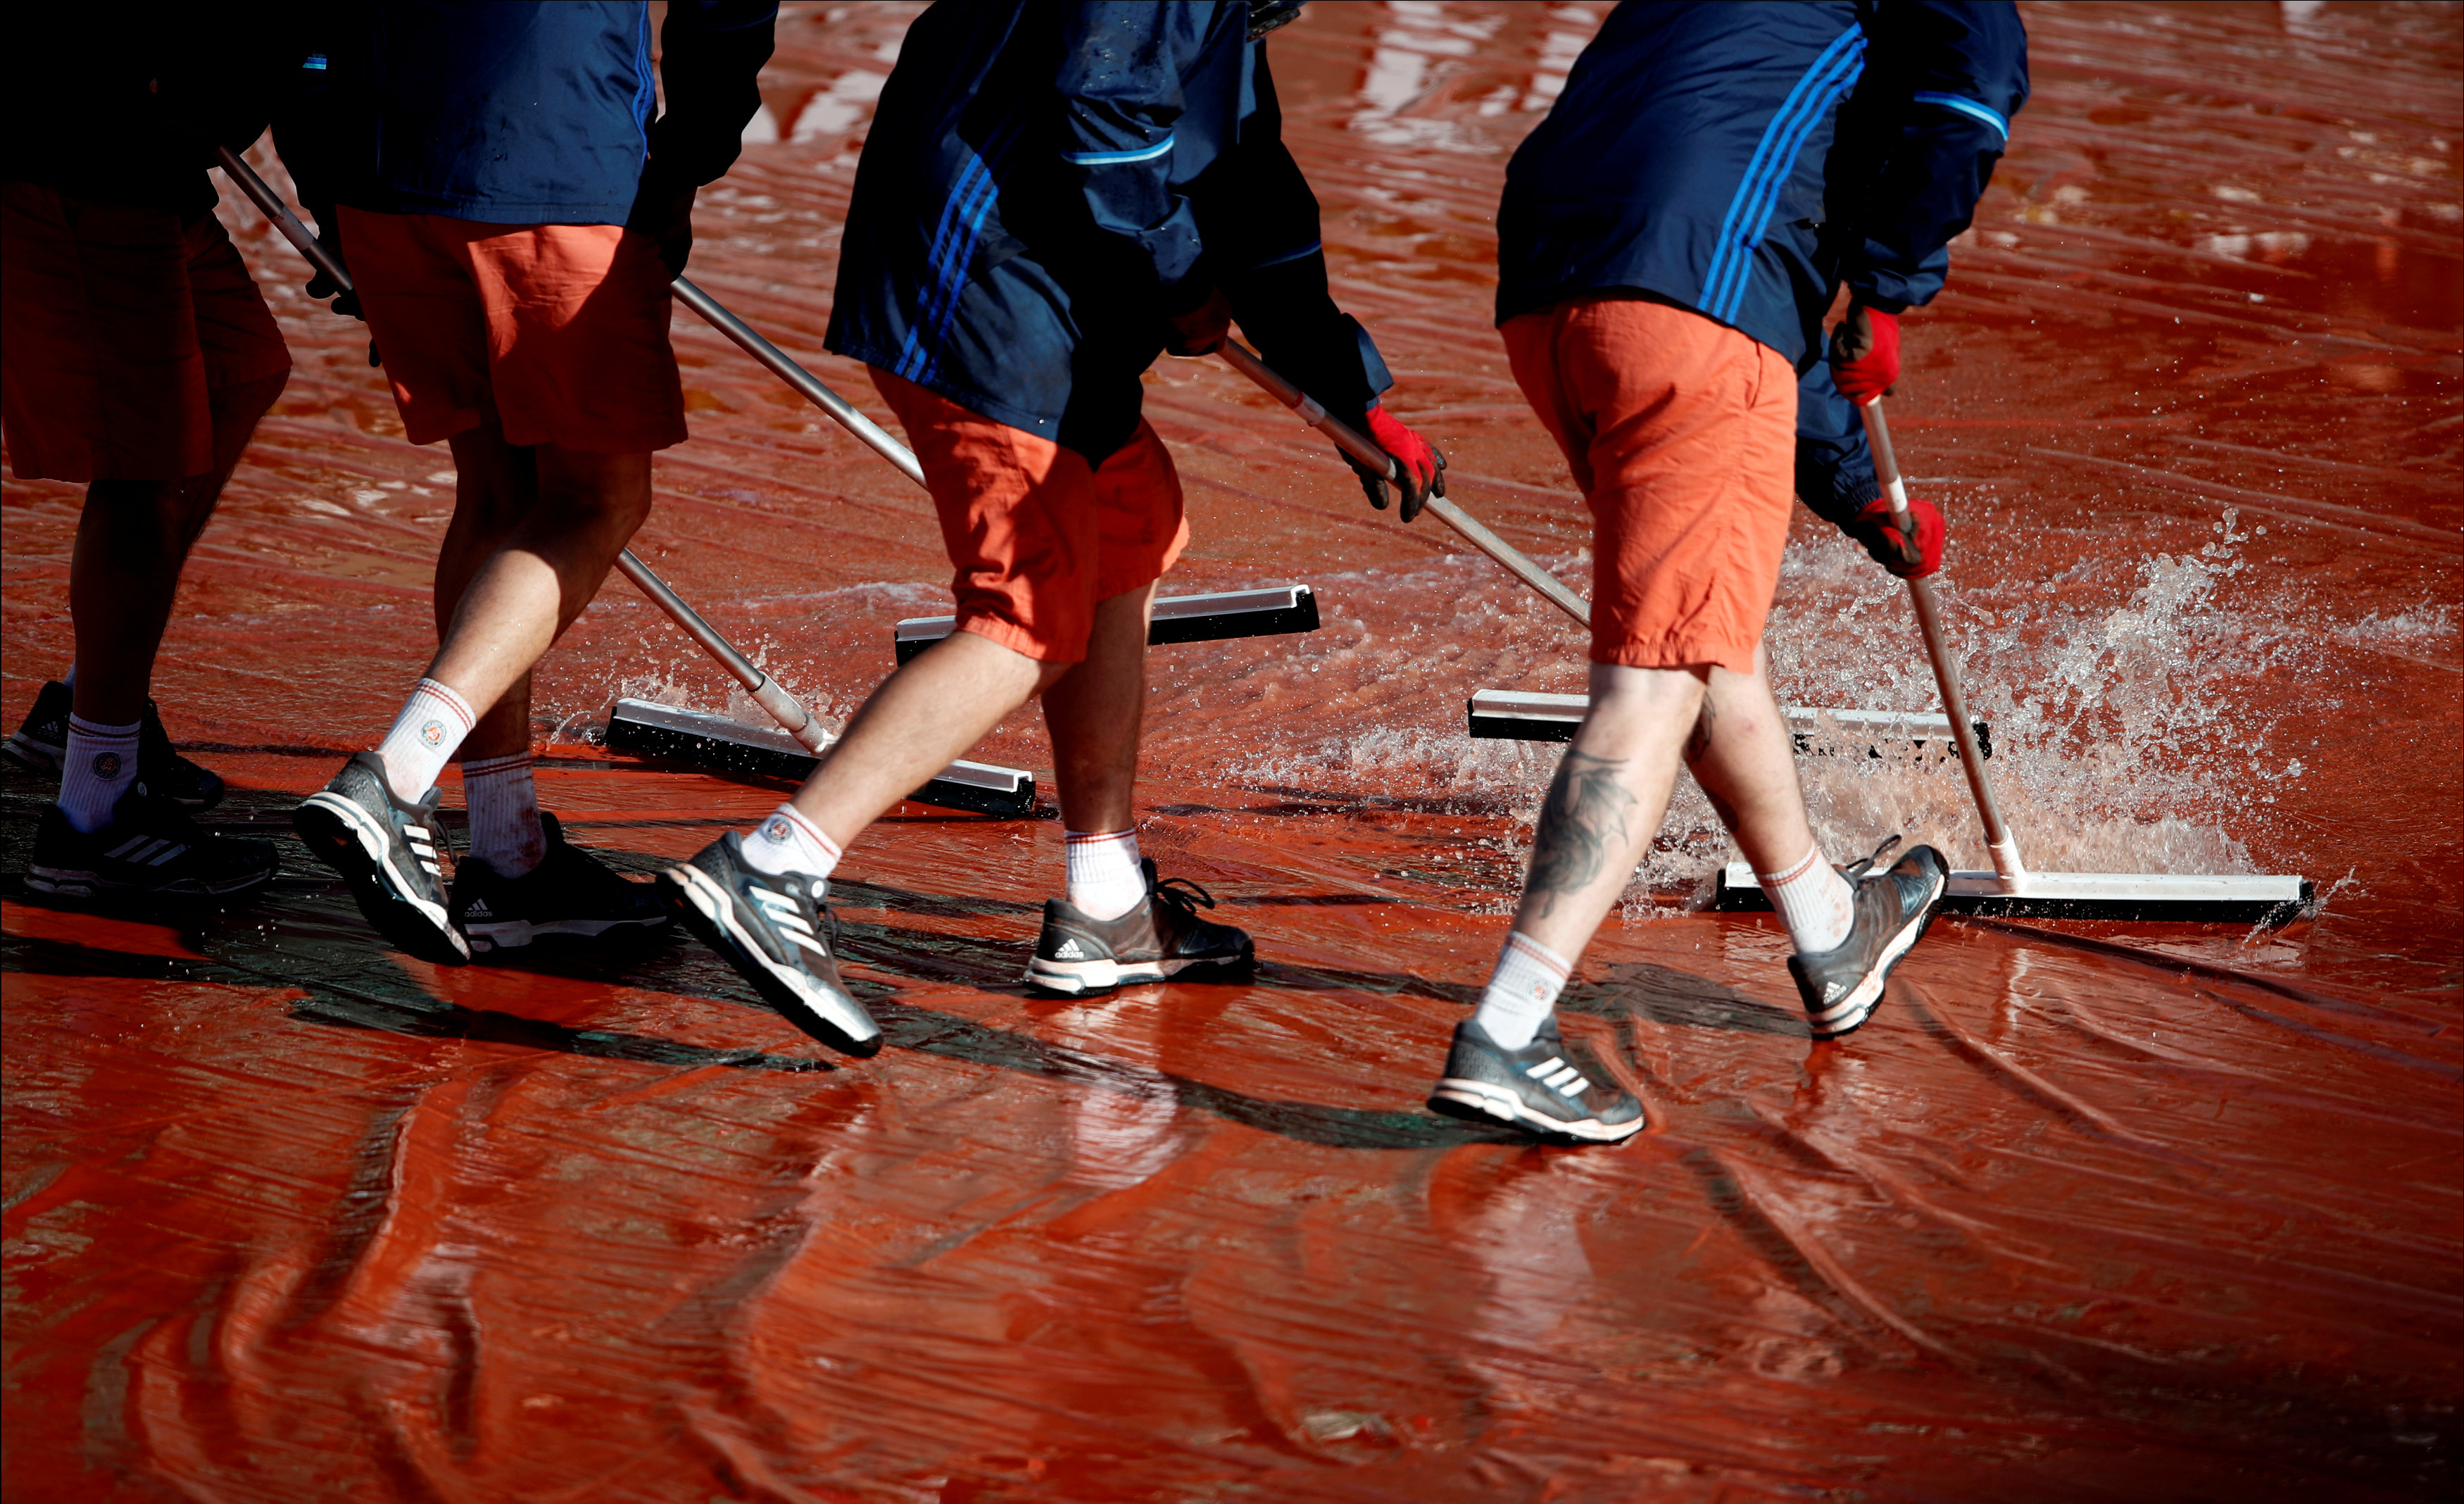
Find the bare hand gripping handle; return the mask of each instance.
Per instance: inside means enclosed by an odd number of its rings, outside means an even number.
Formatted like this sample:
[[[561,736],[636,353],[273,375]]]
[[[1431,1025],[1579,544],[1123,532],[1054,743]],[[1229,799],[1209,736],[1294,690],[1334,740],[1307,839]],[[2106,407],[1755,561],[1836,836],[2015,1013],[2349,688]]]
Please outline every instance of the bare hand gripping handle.
[[[1394,459],[1371,440],[1326,411],[1323,407],[1237,342],[1227,339],[1218,352],[1227,364],[1288,407],[1312,427],[1327,434],[1344,453],[1373,471],[1396,478]],[[1578,623],[1590,626],[1589,605],[1554,577],[1444,498],[1431,496],[1422,507]]]
[[[1984,828],[1995,872],[2007,884],[2028,876],[2013,838],[2002,818],[1965,702],[1958,668],[1950,653],[1929,578],[1907,579],[1912,606],[1932,667],[1943,704],[1962,756],[1962,765]],[[1904,485],[1891,443],[1879,396],[1859,409],[1876,466],[1877,477],[1891,502],[1895,524],[1904,539],[1916,538]]]
[[[818,754],[830,745],[831,736],[776,679],[745,658],[628,548],[620,552],[615,566],[742,685],[748,694],[803,746]],[[218,164],[285,238],[325,276],[345,292],[354,287],[346,268],[311,234],[280,198],[236,153],[226,147],[218,148]],[[749,338],[790,367],[794,364],[748,330],[737,337],[720,320],[734,318],[680,278],[676,282],[678,296],[750,350]],[[911,475],[921,480],[912,455],[882,434]],[[854,417],[878,434],[878,429],[854,412]]]

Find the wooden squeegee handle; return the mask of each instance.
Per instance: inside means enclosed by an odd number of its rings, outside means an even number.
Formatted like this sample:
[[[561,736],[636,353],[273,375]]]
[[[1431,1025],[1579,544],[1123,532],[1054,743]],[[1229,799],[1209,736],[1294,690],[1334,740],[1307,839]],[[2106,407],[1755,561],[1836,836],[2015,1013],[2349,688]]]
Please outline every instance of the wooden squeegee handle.
[[[802,744],[818,754],[830,744],[830,735],[773,676],[749,661],[627,548],[620,552],[615,566],[698,645],[739,681],[749,695]],[[218,147],[218,163],[226,174],[265,215],[275,230],[321,274],[345,293],[355,286],[345,266],[310,233],[272,188],[231,148]],[[677,287],[691,287],[679,277]]]
[[[1393,457],[1365,436],[1331,415],[1300,388],[1265,365],[1252,351],[1227,338],[1218,352],[1228,365],[1299,414],[1303,420],[1326,434],[1351,458],[1391,480],[1397,480]],[[1590,626],[1590,609],[1586,602],[1542,567],[1444,498],[1432,496],[1422,507],[1578,623]]]
[[[1914,612],[1933,670],[1942,702],[1961,755],[1962,767],[1980,816],[1996,874],[2008,883],[2028,875],[2013,838],[2002,817],[1965,699],[1957,666],[1950,653],[1930,578],[1911,578],[1906,581]],[[1879,480],[1891,503],[1895,525],[1906,540],[1917,537],[1904,487],[1879,396],[1859,408]]]

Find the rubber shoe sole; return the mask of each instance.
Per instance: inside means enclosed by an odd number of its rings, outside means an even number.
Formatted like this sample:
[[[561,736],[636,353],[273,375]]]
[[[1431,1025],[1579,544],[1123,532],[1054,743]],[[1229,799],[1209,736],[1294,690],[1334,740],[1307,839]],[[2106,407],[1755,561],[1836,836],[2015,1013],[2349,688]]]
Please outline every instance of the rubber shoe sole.
[[[611,930],[631,927],[650,934],[666,927],[664,923],[638,919],[572,919],[535,922],[522,920],[466,922],[461,928],[474,955],[498,950],[522,948],[542,938],[569,937],[584,939],[598,938]]]
[[[161,886],[117,883],[102,878],[91,871],[30,865],[26,880],[29,890],[61,897],[89,899],[100,897],[223,898],[251,892],[271,882],[277,870],[272,865],[258,873],[243,874],[216,884],[190,878]]]
[[[1142,963],[1126,968],[1110,957],[1067,962],[1038,957],[1031,958],[1026,976],[1027,984],[1044,991],[1068,996],[1083,996],[1113,990],[1119,987],[1188,980],[1212,980],[1217,973],[1233,977],[1244,973],[1252,963],[1245,960],[1182,959]]]
[[[843,1053],[865,1059],[877,1054],[884,1042],[877,1024],[860,1011],[848,1018],[848,1007],[801,969],[779,967],[735,920],[733,896],[714,878],[690,863],[680,863],[659,875],[657,889],[687,927],[751,981],[759,994],[800,1029]]]
[[[1604,1124],[1595,1119],[1564,1120],[1531,1113],[1510,1092],[1486,1082],[1453,1077],[1441,1078],[1426,1103],[1432,1111],[1451,1117],[1483,1124],[1501,1124],[1552,1139],[1578,1143],[1613,1143],[1633,1137],[1646,1125],[1642,1117],[1624,1124]]]
[[[310,852],[343,875],[363,917],[385,939],[407,954],[440,964],[463,965],[471,959],[467,942],[451,925],[445,907],[415,896],[388,857],[388,834],[367,812],[349,799],[326,790],[310,797],[294,814],[295,829]]]

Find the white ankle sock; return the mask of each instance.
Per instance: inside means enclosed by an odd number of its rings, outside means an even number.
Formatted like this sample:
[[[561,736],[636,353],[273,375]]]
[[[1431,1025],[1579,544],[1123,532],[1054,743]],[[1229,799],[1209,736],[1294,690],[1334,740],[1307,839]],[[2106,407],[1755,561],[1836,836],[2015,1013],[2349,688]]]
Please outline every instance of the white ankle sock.
[[[1844,942],[1852,930],[1854,916],[1854,886],[1824,859],[1818,842],[1803,857],[1779,874],[1756,873],[1758,883],[1786,924],[1795,950],[1801,954],[1830,951]]]
[[[72,715],[69,719],[61,791],[57,802],[74,829],[86,834],[110,825],[116,804],[133,785],[138,772],[141,722],[107,727]]]
[[[773,876],[795,872],[821,878],[830,877],[843,854],[842,849],[790,805],[781,805],[740,843],[744,860],[754,870]]]
[[[470,857],[488,862],[502,877],[520,877],[537,869],[546,853],[546,839],[536,796],[533,755],[527,752],[501,757],[463,762],[464,797],[470,817]]]
[[[440,773],[475,723],[476,718],[470,704],[455,691],[438,681],[423,677],[377,751],[386,766],[387,783],[396,796],[406,802],[417,802],[436,784]]]
[[[1067,855],[1067,898],[1070,905],[1094,919],[1109,920],[1124,917],[1145,900],[1147,893],[1135,829],[1106,832],[1064,831]]]
[[[1474,1017],[1484,1030],[1504,1049],[1519,1050],[1529,1044],[1541,1025],[1548,1020],[1571,971],[1571,962],[1519,932],[1510,932]]]

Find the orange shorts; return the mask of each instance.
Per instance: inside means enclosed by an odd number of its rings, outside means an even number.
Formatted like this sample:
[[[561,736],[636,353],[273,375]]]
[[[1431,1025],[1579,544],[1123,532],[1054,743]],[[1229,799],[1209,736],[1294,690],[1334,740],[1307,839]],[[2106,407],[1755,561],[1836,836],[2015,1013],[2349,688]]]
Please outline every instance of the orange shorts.
[[[213,214],[186,225],[168,210],[70,198],[34,184],[11,180],[0,195],[0,423],[5,423],[11,464],[17,477],[67,481],[179,479],[214,471],[216,413],[238,387],[287,376],[291,364],[283,339],[237,252]]]
[[[433,443],[491,421],[500,424],[508,443],[521,447],[544,443],[593,453],[638,453],[672,447],[687,438],[680,379],[670,341],[671,279],[649,238],[612,225],[497,225],[436,215],[379,213],[341,209],[343,252],[411,442]]]
[[[1166,573],[1190,540],[1177,470],[1160,440],[1143,420],[1130,441],[1097,467],[1053,441],[995,422],[890,372],[872,367],[871,378],[903,424],[926,476],[954,570],[957,630],[979,635],[1043,663],[1083,662],[1097,603],[1149,585]]]
[[[1793,503],[1796,379],[1792,364],[1766,346],[1696,312],[1661,302],[1611,297],[1577,299],[1510,319],[1501,328],[1516,381],[1560,447],[1595,520],[1592,662],[1641,668],[1716,665],[1749,674],[1776,585]]]

